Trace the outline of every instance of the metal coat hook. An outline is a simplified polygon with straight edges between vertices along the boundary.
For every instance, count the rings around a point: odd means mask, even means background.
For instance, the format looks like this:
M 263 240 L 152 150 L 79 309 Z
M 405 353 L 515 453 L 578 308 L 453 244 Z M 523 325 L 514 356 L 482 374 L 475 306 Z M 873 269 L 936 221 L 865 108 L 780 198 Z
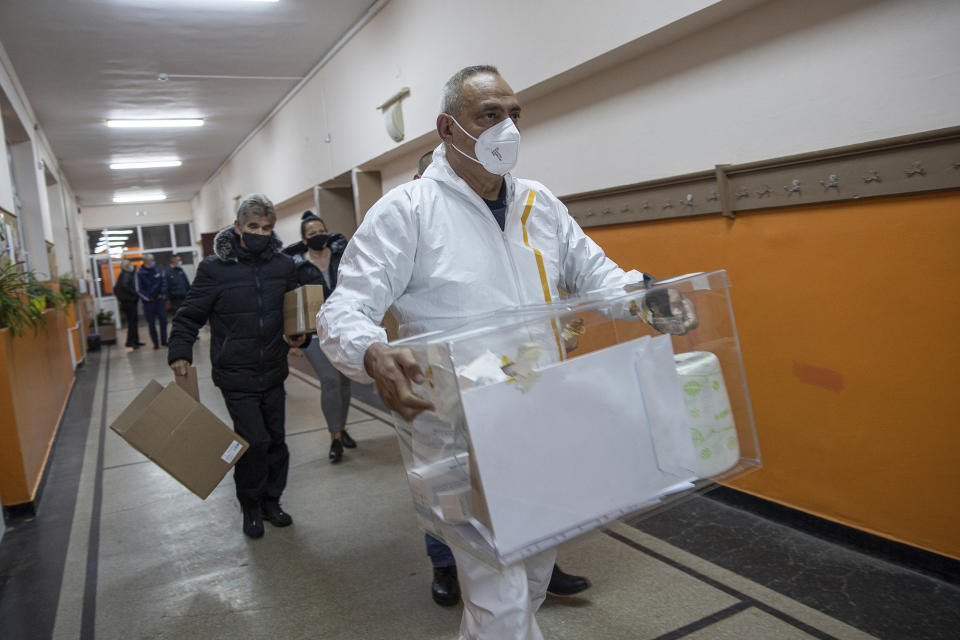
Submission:
M 786 192 L 788 196 L 793 193 L 797 193 L 798 195 L 802 195 L 801 182 L 799 179 L 794 179 L 790 186 L 785 186 L 783 187 Z
M 739 199 L 748 198 L 750 194 L 748 190 L 743 186 L 736 191 L 735 196 Z
M 756 192 L 759 199 L 765 196 L 769 196 L 773 193 L 769 186 L 765 184 L 763 190 L 761 191 Z
M 864 183 L 881 182 L 883 181 L 876 170 L 873 170 L 869 173 L 872 174 L 863 178 Z
M 694 199 L 693 195 L 688 193 L 682 203 L 683 208 L 694 208 Z
M 953 162 L 952 165 L 953 169 L 955 170 L 960 169 L 960 162 Z
M 585 215 L 585 217 L 589 218 L 590 217 L 594 217 L 596 214 L 596 212 L 592 210 L 588 210 Z
M 624 205 L 624 206 L 620 211 L 620 213 L 626 214 L 630 212 L 631 210 L 629 205 Z
M 662 206 L 662 209 L 672 209 L 673 207 L 672 201 L 669 199 L 665 202 L 667 203 Z
M 839 191 L 839 180 L 837 174 L 832 174 L 828 176 L 827 182 L 820 180 L 819 182 L 823 187 L 825 191 L 832 188 Z
M 908 178 L 914 175 L 919 175 L 923 176 L 926 175 L 926 171 L 921 165 L 921 161 L 914 161 L 912 164 L 912 169 L 903 171 Z
M 710 193 L 712 194 L 705 199 L 708 201 L 719 201 L 719 196 L 716 190 L 715 190 Z
M 601 213 L 601 215 L 606 216 L 612 214 L 613 212 L 611 208 L 607 207 Z
M 648 201 L 644 200 L 646 201 L 642 201 L 639 208 L 642 210 L 649 210 L 650 208 Z

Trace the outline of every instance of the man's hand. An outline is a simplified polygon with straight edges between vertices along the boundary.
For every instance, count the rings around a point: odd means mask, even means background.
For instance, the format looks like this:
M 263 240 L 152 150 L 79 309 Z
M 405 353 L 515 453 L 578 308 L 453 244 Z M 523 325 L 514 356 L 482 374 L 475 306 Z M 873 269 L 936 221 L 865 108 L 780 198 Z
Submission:
M 303 344 L 306 339 L 306 334 L 300 334 L 298 335 L 289 337 L 285 335 L 283 337 L 284 341 L 289 345 L 294 348 L 298 348 Z
M 184 359 L 178 359 L 171 363 L 170 362 L 170 367 L 173 371 L 176 376 L 186 376 L 190 366 L 190 362 Z
M 631 304 L 631 314 L 636 315 L 662 333 L 682 335 L 698 327 L 699 322 L 696 310 L 691 301 L 678 290 L 671 288 L 657 288 L 649 291 L 643 299 L 643 310 L 639 309 L 635 303 Z
M 409 349 L 389 347 L 386 343 L 375 343 L 369 347 L 364 356 L 364 366 L 368 374 L 373 377 L 378 391 L 386 406 L 400 414 L 408 422 L 424 410 L 434 410 L 434 405 L 414 394 L 411 387 L 411 381 L 420 384 L 424 382 L 423 372 Z

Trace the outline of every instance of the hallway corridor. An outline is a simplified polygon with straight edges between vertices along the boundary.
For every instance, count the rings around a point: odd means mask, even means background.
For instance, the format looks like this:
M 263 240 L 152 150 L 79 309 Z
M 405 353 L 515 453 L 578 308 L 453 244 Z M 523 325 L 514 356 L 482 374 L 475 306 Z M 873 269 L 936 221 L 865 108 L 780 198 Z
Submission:
M 106 347 L 82 366 L 55 449 L 38 517 L 12 523 L 0 548 L 0 612 L 4 639 L 213 639 L 217 638 L 334 639 L 450 639 L 456 637 L 461 608 L 441 609 L 430 600 L 431 571 L 416 524 L 395 439 L 386 415 L 370 402 L 354 400 L 348 428 L 360 445 L 335 466 L 327 462 L 328 435 L 320 413 L 317 380 L 296 370 L 287 381 L 287 437 L 292 457 L 289 483 L 283 502 L 295 519 L 294 526 L 279 530 L 268 525 L 263 540 L 244 537 L 229 476 L 205 502 L 198 499 L 109 430 L 109 424 L 150 378 L 170 381 L 165 352 L 146 349 L 127 354 L 122 348 Z M 741 640 L 949 638 L 959 625 L 960 589 L 797 533 L 763 534 L 764 529 L 790 530 L 701 496 L 632 526 L 620 522 L 561 547 L 559 563 L 567 571 L 589 576 L 594 586 L 577 599 L 548 599 L 538 618 L 547 639 L 666 639 Z M 646 532 L 681 522 L 685 513 L 703 519 L 724 516 L 727 527 L 714 530 L 713 549 L 726 548 L 715 564 Z M 746 552 L 722 538 L 751 532 L 754 557 L 780 563 L 770 551 L 781 542 L 795 550 L 781 572 L 766 566 L 771 581 L 788 576 L 777 591 L 723 567 L 725 555 Z M 210 380 L 209 335 L 204 332 L 195 350 L 202 400 L 222 419 L 229 422 L 222 399 Z M 793 586 L 805 591 L 831 616 L 786 595 Z M 850 590 L 831 580 L 834 573 L 861 578 Z M 817 566 L 815 555 L 831 561 Z M 841 620 L 856 621 L 863 631 Z

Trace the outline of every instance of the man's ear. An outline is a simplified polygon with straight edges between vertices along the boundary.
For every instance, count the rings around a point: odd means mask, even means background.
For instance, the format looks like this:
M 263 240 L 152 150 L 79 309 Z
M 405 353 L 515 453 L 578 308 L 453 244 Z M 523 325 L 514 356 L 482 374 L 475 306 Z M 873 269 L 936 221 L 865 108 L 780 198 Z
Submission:
M 441 139 L 445 142 L 449 142 L 449 141 L 453 134 L 452 127 L 454 126 L 449 115 L 443 114 L 439 114 L 437 120 L 437 131 Z
M 242 234 L 242 230 L 237 219 L 234 223 L 234 228 L 237 234 L 240 235 Z

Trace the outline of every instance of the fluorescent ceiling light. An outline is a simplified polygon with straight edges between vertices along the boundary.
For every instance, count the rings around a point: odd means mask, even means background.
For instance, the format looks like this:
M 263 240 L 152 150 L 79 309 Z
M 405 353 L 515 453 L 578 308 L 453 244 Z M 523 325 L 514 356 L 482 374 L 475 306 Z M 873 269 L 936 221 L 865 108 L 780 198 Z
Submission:
M 133 233 L 133 230 L 129 229 L 123 229 L 119 230 L 104 230 L 102 234 L 109 235 L 129 235 Z
M 113 198 L 113 203 L 124 203 L 149 202 L 165 200 L 168 197 L 163 193 L 151 193 L 145 192 L 143 193 L 132 193 L 115 195 Z
M 114 170 L 137 169 L 162 168 L 169 167 L 178 167 L 182 165 L 182 161 L 178 160 L 159 160 L 155 161 L 123 162 L 110 164 L 110 169 Z
M 204 119 L 158 119 L 148 120 L 106 120 L 106 126 L 113 128 L 166 128 L 189 127 L 199 127 L 204 125 Z

